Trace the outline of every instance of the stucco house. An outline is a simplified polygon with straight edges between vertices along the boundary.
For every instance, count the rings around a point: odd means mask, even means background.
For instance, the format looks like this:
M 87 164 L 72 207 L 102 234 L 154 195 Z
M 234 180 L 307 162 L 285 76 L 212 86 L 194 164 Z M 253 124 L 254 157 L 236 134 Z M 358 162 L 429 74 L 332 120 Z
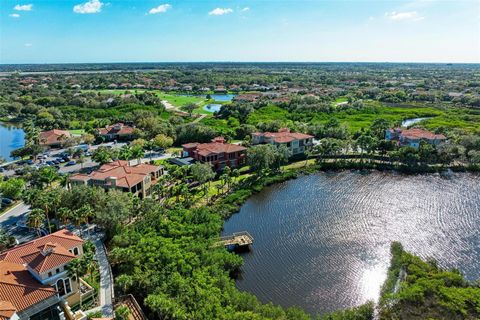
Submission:
M 71 138 L 72 134 L 68 131 L 64 130 L 54 129 L 53 130 L 45 131 L 39 133 L 38 140 L 39 145 L 53 148 L 62 147 L 67 139 Z
M 419 148 L 420 144 L 422 141 L 433 145 L 437 145 L 446 140 L 446 137 L 442 134 L 435 134 L 427 130 L 419 128 L 404 129 L 400 128 L 386 130 L 385 135 L 385 139 L 391 141 L 398 141 L 399 146 L 409 146 L 415 148 Z
M 106 141 L 119 140 L 130 140 L 135 137 L 134 133 L 135 127 L 127 125 L 123 123 L 117 123 L 112 125 L 101 128 L 96 128 L 97 135 L 101 137 Z
M 291 152 L 292 156 L 302 154 L 306 151 L 313 146 L 313 136 L 308 134 L 291 132 L 288 128 L 283 128 L 276 132 L 256 132 L 252 134 L 252 145 L 261 144 L 272 144 L 277 146 L 281 145 L 285 145 Z
M 83 254 L 83 240 L 67 230 L 61 230 L 13 248 L 0 254 L 0 319 L 9 319 L 13 320 L 20 319 L 65 319 L 64 312 L 60 306 L 79 303 L 80 295 L 84 298 L 85 292 L 80 291 L 76 279 L 72 279 L 68 274 L 66 266 L 75 258 L 80 258 Z M 89 294 L 94 294 L 92 289 Z
M 245 164 L 246 154 L 246 148 L 240 145 L 227 143 L 223 137 L 218 137 L 213 139 L 210 143 L 189 143 L 182 145 L 184 157 L 190 157 L 200 162 L 211 164 L 214 170 L 219 171 L 223 170 L 227 166 L 231 168 L 237 168 Z
M 144 164 L 130 165 L 129 161 L 120 160 L 102 165 L 99 169 L 89 174 L 75 174 L 69 177 L 69 181 L 70 185 L 83 185 L 98 186 L 107 189 L 113 188 L 118 189 L 124 192 L 130 192 L 142 198 L 147 197 L 151 195 L 151 188 L 157 181 L 160 176 L 163 175 L 163 167 L 149 164 Z

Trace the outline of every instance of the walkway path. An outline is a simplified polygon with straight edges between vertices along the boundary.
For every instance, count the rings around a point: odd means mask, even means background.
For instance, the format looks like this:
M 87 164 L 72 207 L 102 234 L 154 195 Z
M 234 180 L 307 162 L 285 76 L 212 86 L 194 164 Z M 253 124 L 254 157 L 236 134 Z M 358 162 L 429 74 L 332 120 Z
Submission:
M 113 289 L 113 277 L 110 265 L 108 261 L 105 247 L 102 240 L 103 234 L 99 233 L 95 233 L 88 236 L 84 236 L 84 238 L 88 238 L 94 243 L 96 251 L 96 258 L 98 262 L 99 267 L 100 279 L 100 307 L 92 309 L 86 311 L 87 314 L 98 311 L 101 311 L 103 316 L 108 317 L 114 317 L 113 306 L 113 300 L 114 296 Z

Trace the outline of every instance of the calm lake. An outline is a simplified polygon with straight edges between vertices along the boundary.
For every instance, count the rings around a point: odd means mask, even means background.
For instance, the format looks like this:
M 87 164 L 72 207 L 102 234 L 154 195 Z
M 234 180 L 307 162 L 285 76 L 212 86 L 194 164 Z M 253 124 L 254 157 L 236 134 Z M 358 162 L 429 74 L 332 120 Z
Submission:
M 368 173 L 341 172 L 310 175 L 269 187 L 249 199 L 237 214 L 233 215 L 224 225 L 224 234 L 247 230 L 255 239 L 251 252 L 243 254 L 244 260 L 241 277 L 237 282 L 239 289 L 251 292 L 264 302 L 272 302 L 286 307 L 296 305 L 313 314 L 359 305 L 370 299 L 377 300 L 389 263 L 389 246 L 392 241 L 401 241 L 405 248 L 424 258 L 435 257 L 443 267 L 457 267 L 471 280 L 480 278 L 480 176 L 468 174 L 454 174 L 449 180 L 436 175 L 421 175 L 409 176 L 391 173 Z
M 17 127 L 4 123 L 0 123 L 0 156 L 4 158 L 8 161 L 13 160 L 10 156 L 10 152 L 23 146 L 24 144 L 24 140 L 25 134 L 23 130 Z

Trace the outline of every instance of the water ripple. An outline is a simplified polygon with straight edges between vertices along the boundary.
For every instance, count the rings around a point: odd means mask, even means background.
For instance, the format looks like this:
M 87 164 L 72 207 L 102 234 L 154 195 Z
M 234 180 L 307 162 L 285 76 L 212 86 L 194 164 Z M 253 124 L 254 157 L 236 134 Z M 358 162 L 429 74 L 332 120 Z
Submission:
M 354 306 L 378 297 L 380 286 L 384 281 L 389 261 L 389 245 L 393 240 L 401 241 L 407 249 L 424 258 L 435 257 L 443 267 L 458 267 L 471 280 L 480 278 L 480 249 L 478 245 L 480 241 L 480 179 L 479 175 L 459 174 L 450 179 L 444 179 L 437 175 L 406 176 L 384 173 L 363 174 L 347 172 L 311 175 L 269 187 L 247 201 L 239 213 L 231 217 L 225 224 L 224 233 L 248 230 L 255 238 L 252 252 L 245 254 L 242 276 L 237 282 L 238 288 L 254 293 L 264 302 L 271 302 L 287 306 L 298 305 L 313 314 Z

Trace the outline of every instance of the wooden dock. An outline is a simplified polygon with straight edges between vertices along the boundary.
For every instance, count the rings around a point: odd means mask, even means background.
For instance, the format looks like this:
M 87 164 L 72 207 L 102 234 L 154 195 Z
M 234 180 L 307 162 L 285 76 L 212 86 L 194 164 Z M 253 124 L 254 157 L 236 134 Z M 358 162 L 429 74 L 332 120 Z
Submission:
M 222 245 L 229 248 L 242 247 L 251 246 L 249 245 L 253 244 L 254 238 L 246 231 L 242 231 L 244 232 L 238 232 L 228 236 L 224 236 L 220 238 L 220 240 L 217 244 L 218 246 Z

